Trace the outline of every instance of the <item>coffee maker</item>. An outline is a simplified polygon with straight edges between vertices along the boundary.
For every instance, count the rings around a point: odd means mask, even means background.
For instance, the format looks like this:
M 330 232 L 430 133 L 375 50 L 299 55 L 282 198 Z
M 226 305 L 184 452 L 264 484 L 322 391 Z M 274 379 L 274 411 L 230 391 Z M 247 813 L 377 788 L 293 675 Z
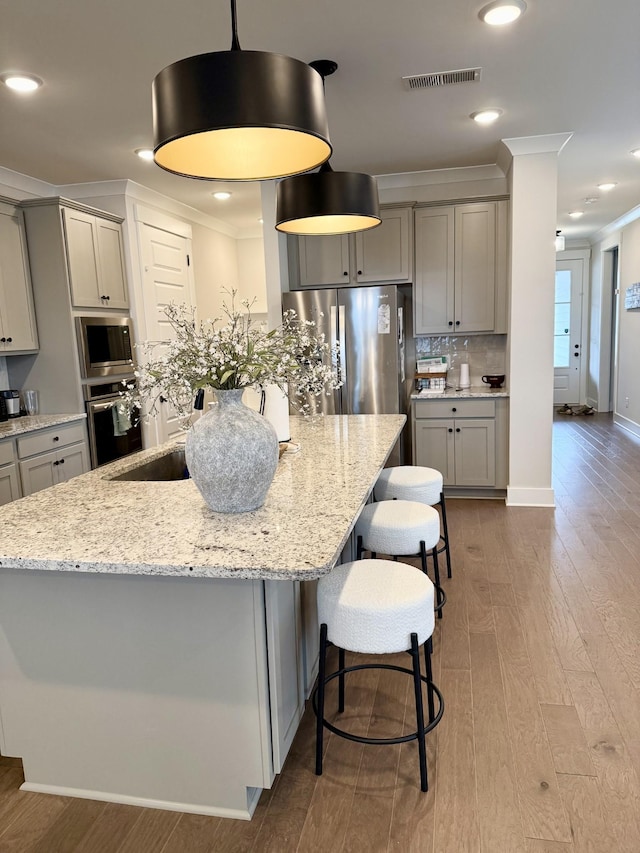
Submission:
M 2 408 L 4 408 L 7 418 L 19 417 L 21 413 L 20 410 L 20 394 L 18 390 L 9 389 L 7 390 L 0 390 L 0 400 L 2 400 Z

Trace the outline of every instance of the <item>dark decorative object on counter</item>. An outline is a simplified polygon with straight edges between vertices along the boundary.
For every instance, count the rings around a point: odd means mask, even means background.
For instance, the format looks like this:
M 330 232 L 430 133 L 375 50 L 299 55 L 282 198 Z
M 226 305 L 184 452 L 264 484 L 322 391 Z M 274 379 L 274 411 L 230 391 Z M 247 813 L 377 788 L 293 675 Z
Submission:
M 505 374 L 492 374 L 490 375 L 483 375 L 482 380 L 485 384 L 489 384 L 491 389 L 496 389 L 501 388 L 505 380 Z

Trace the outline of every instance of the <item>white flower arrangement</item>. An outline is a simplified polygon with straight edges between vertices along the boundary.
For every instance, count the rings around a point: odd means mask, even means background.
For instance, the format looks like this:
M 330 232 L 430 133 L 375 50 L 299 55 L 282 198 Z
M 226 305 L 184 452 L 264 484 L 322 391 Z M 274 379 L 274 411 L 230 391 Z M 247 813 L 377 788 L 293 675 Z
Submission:
M 166 341 L 147 341 L 135 346 L 142 352 L 141 365 L 134 370 L 135 382 L 125 383 L 120 408 L 130 413 L 135 409 L 146 410 L 147 416 L 156 414 L 158 402 L 164 399 L 172 405 L 188 427 L 196 394 L 205 390 L 229 390 L 276 383 L 289 396 L 304 415 L 308 410 L 302 399 L 308 394 L 319 396 L 330 393 L 341 384 L 330 363 L 335 363 L 335 354 L 322 334 L 316 335 L 313 321 L 300 321 L 293 310 L 284 313 L 282 325 L 272 331 L 264 331 L 254 320 L 251 314 L 252 304 L 245 300 L 241 303 L 246 310 L 242 312 L 235 308 L 235 291 L 230 291 L 231 305 L 223 304 L 223 317 L 197 322 L 193 308 L 171 304 L 164 311 L 175 337 Z

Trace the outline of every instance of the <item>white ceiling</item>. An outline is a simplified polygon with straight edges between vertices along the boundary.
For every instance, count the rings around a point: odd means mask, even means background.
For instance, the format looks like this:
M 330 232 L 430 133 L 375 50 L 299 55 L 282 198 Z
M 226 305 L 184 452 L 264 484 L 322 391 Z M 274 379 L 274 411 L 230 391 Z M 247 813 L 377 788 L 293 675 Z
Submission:
M 238 0 L 239 35 L 242 48 L 288 54 L 305 61 L 326 57 L 336 61 L 340 69 L 325 82 L 334 168 L 383 174 L 495 163 L 500 139 L 572 131 L 574 135 L 559 157 L 558 226 L 568 238 L 584 238 L 640 203 L 640 161 L 628 153 L 640 145 L 640 50 L 640 4 L 635 0 L 529 0 L 524 17 L 509 27 L 491 28 L 477 18 L 483 0 Z M 176 177 L 134 156 L 133 149 L 152 145 L 150 90 L 153 76 L 167 64 L 190 55 L 230 48 L 229 0 L 188 0 L 164 4 L 153 0 L 110 0 L 104 4 L 79 0 L 0 0 L 0 72 L 18 69 L 39 75 L 46 84 L 32 96 L 18 96 L 0 85 L 0 165 L 56 185 L 128 178 L 241 228 L 253 229 L 259 214 L 259 184 L 231 184 L 232 200 L 218 203 L 210 195 L 222 185 Z M 482 66 L 482 81 L 432 90 L 406 92 L 401 76 Z M 500 107 L 505 113 L 492 127 L 479 127 L 468 115 L 484 107 Z M 595 187 L 605 179 L 618 182 L 607 195 Z M 570 220 L 569 210 L 584 209 L 581 220 Z

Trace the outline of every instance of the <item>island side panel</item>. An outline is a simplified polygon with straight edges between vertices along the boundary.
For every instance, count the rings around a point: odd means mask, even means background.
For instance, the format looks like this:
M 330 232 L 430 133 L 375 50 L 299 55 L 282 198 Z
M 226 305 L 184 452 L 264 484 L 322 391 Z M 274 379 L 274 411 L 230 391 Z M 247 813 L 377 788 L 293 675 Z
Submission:
M 274 778 L 271 757 L 263 582 L 216 579 L 184 579 L 5 570 L 0 573 L 0 726 L 2 754 L 24 758 L 25 788 L 202 813 L 249 818 L 246 789 L 269 787 Z

